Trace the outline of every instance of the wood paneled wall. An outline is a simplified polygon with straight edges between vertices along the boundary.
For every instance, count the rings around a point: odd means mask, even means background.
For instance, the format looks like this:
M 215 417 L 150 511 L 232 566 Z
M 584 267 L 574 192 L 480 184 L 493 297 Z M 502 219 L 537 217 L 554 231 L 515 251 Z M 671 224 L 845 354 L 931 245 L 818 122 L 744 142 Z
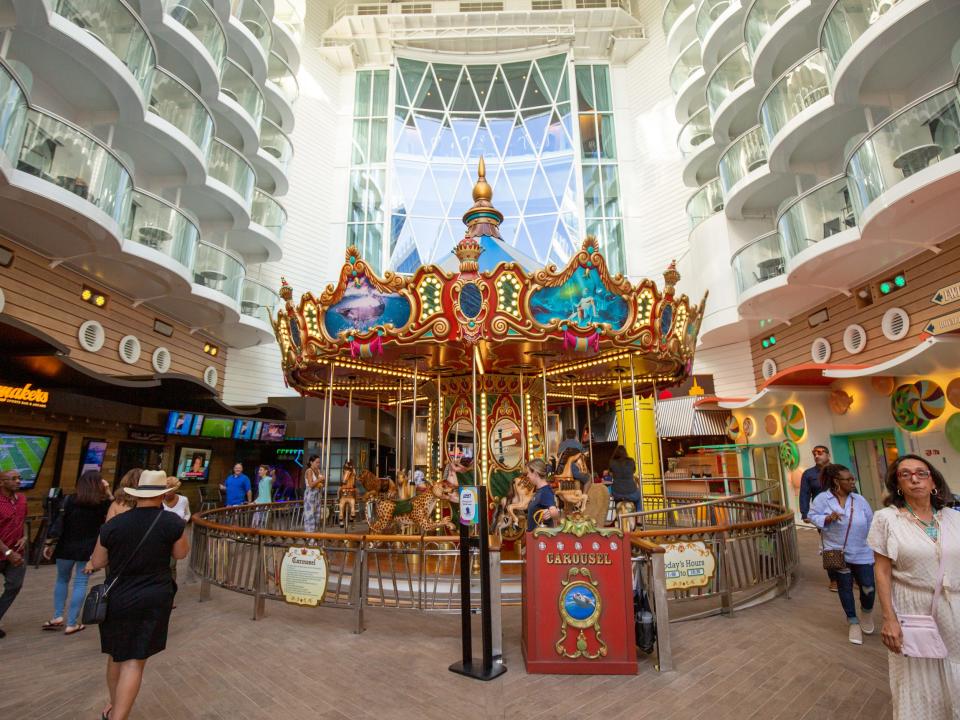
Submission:
M 874 279 L 874 303 L 865 307 L 858 307 L 856 298 L 839 295 L 823 305 L 815 307 L 791 319 L 791 323 L 777 325 L 751 341 L 754 374 L 758 387 L 764 383 L 760 366 L 765 358 L 773 358 L 780 372 L 793 366 L 812 362 L 811 345 L 816 338 L 825 337 L 832 346 L 830 364 L 874 365 L 894 357 L 916 346 L 924 329 L 931 319 L 960 308 L 960 304 L 941 306 L 934 304 L 931 299 L 939 288 L 960 281 L 960 235 L 942 244 L 940 254 L 926 251 L 904 262 Z M 897 341 L 887 340 L 881 328 L 883 314 L 894 306 L 904 309 L 910 317 L 910 328 L 906 337 Z M 860 324 L 867 332 L 867 344 L 861 352 L 851 355 L 843 346 L 843 334 L 849 324 Z M 905 272 L 907 285 L 883 297 L 876 291 L 876 282 L 893 276 L 898 271 Z M 830 320 L 811 329 L 807 317 L 824 307 L 828 310 Z M 762 348 L 762 339 L 772 334 L 776 336 L 776 345 L 768 349 Z
M 64 267 L 51 268 L 45 258 L 1 237 L 0 242 L 15 251 L 15 259 L 9 268 L 0 268 L 0 286 L 6 298 L 3 313 L 42 330 L 70 349 L 70 358 L 97 372 L 113 376 L 150 376 L 155 374 L 151 364 L 152 352 L 161 345 L 170 351 L 172 360 L 170 372 L 202 379 L 204 371 L 210 364 L 218 369 L 217 393 L 222 393 L 226 353 L 226 347 L 214 358 L 202 351 L 205 341 L 200 335 L 190 335 L 189 328 L 142 306 L 135 308 L 130 299 L 104 289 L 109 298 L 106 308 L 98 308 L 82 300 L 80 296 L 84 283 L 100 290 L 97 284 Z M 104 326 L 106 338 L 103 348 L 95 353 L 84 351 L 78 343 L 79 325 L 88 320 L 97 320 Z M 118 351 L 120 339 L 129 334 L 136 336 L 141 342 L 141 356 L 136 364 L 128 364 L 121 359 Z M 153 330 L 154 319 L 158 317 L 174 327 L 173 337 L 166 337 Z

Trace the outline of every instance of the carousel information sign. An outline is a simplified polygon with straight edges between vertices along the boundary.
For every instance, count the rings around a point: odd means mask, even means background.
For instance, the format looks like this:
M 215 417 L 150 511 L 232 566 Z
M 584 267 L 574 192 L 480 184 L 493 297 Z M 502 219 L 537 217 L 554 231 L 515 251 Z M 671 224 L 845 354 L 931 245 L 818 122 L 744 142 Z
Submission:
M 321 548 L 290 547 L 282 560 L 280 571 L 280 587 L 286 601 L 295 604 L 316 606 L 322 602 L 326 591 L 328 573 L 327 560 Z
M 716 562 L 713 554 L 703 542 L 680 543 L 664 544 L 665 554 L 665 564 L 666 586 L 668 590 L 707 586 L 716 571 Z
M 466 525 L 474 525 L 479 524 L 478 499 L 478 489 L 474 486 L 461 486 L 459 489 L 460 500 L 459 504 L 460 512 L 460 523 Z

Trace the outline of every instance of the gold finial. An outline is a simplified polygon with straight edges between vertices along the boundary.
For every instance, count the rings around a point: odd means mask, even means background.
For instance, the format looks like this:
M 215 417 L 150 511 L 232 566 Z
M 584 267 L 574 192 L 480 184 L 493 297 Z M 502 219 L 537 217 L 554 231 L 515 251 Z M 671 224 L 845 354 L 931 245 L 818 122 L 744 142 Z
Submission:
M 482 155 L 479 160 L 478 169 L 478 178 L 474 188 L 472 197 L 475 203 L 482 200 L 491 201 L 493 193 L 492 188 L 487 182 L 485 176 L 485 162 Z

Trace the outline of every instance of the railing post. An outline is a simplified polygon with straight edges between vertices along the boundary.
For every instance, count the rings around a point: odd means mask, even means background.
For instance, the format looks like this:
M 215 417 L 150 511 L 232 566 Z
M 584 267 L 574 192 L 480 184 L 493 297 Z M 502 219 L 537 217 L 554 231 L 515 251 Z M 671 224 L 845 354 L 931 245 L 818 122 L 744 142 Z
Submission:
M 721 532 L 718 537 L 718 561 L 720 565 L 718 579 L 721 584 L 720 590 L 721 606 L 721 613 L 726 615 L 732 618 L 734 612 L 731 583 L 729 575 L 726 540 L 726 532 Z
M 661 672 L 673 671 L 672 649 L 670 635 L 669 606 L 667 597 L 664 553 L 651 553 L 652 581 L 657 633 L 656 647 L 657 657 L 657 669 Z
M 351 594 L 356 607 L 355 614 L 354 634 L 360 634 L 365 630 L 364 623 L 364 608 L 366 600 L 366 588 L 368 580 L 368 572 L 365 540 L 360 540 L 353 572 Z
M 264 561 L 263 552 L 263 537 L 258 535 L 257 540 L 257 546 L 255 576 L 254 609 L 252 620 L 258 620 L 262 618 L 265 613 L 265 603 L 263 593 L 264 574 L 263 565 Z
M 501 588 L 501 553 L 499 548 L 490 550 L 489 557 L 490 570 L 489 579 L 490 583 L 489 588 L 491 603 L 490 611 L 492 634 L 492 658 L 495 663 L 502 663 L 503 650 Z

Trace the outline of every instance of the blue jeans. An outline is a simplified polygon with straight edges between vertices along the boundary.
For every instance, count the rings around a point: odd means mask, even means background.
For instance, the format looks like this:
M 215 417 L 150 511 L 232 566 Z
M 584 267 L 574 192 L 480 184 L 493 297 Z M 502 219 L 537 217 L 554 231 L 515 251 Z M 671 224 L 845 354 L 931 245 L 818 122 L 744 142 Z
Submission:
M 639 490 L 636 490 L 631 493 L 614 493 L 613 496 L 615 502 L 626 501 L 633 502 L 639 509 L 639 504 L 641 500 L 641 494 Z
M 80 612 L 86 596 L 89 578 L 83 571 L 86 561 L 80 561 L 61 559 L 56 559 L 57 575 L 54 591 L 54 618 L 63 617 L 68 593 L 68 586 L 72 575 L 74 575 L 73 589 L 65 625 L 72 627 L 77 625 Z
M 840 601 L 848 620 L 852 624 L 858 624 L 853 588 L 855 581 L 859 588 L 861 609 L 865 612 L 869 612 L 873 610 L 876 594 L 875 589 L 874 564 L 854 564 L 848 563 L 846 569 L 837 572 L 838 582 L 838 592 Z

